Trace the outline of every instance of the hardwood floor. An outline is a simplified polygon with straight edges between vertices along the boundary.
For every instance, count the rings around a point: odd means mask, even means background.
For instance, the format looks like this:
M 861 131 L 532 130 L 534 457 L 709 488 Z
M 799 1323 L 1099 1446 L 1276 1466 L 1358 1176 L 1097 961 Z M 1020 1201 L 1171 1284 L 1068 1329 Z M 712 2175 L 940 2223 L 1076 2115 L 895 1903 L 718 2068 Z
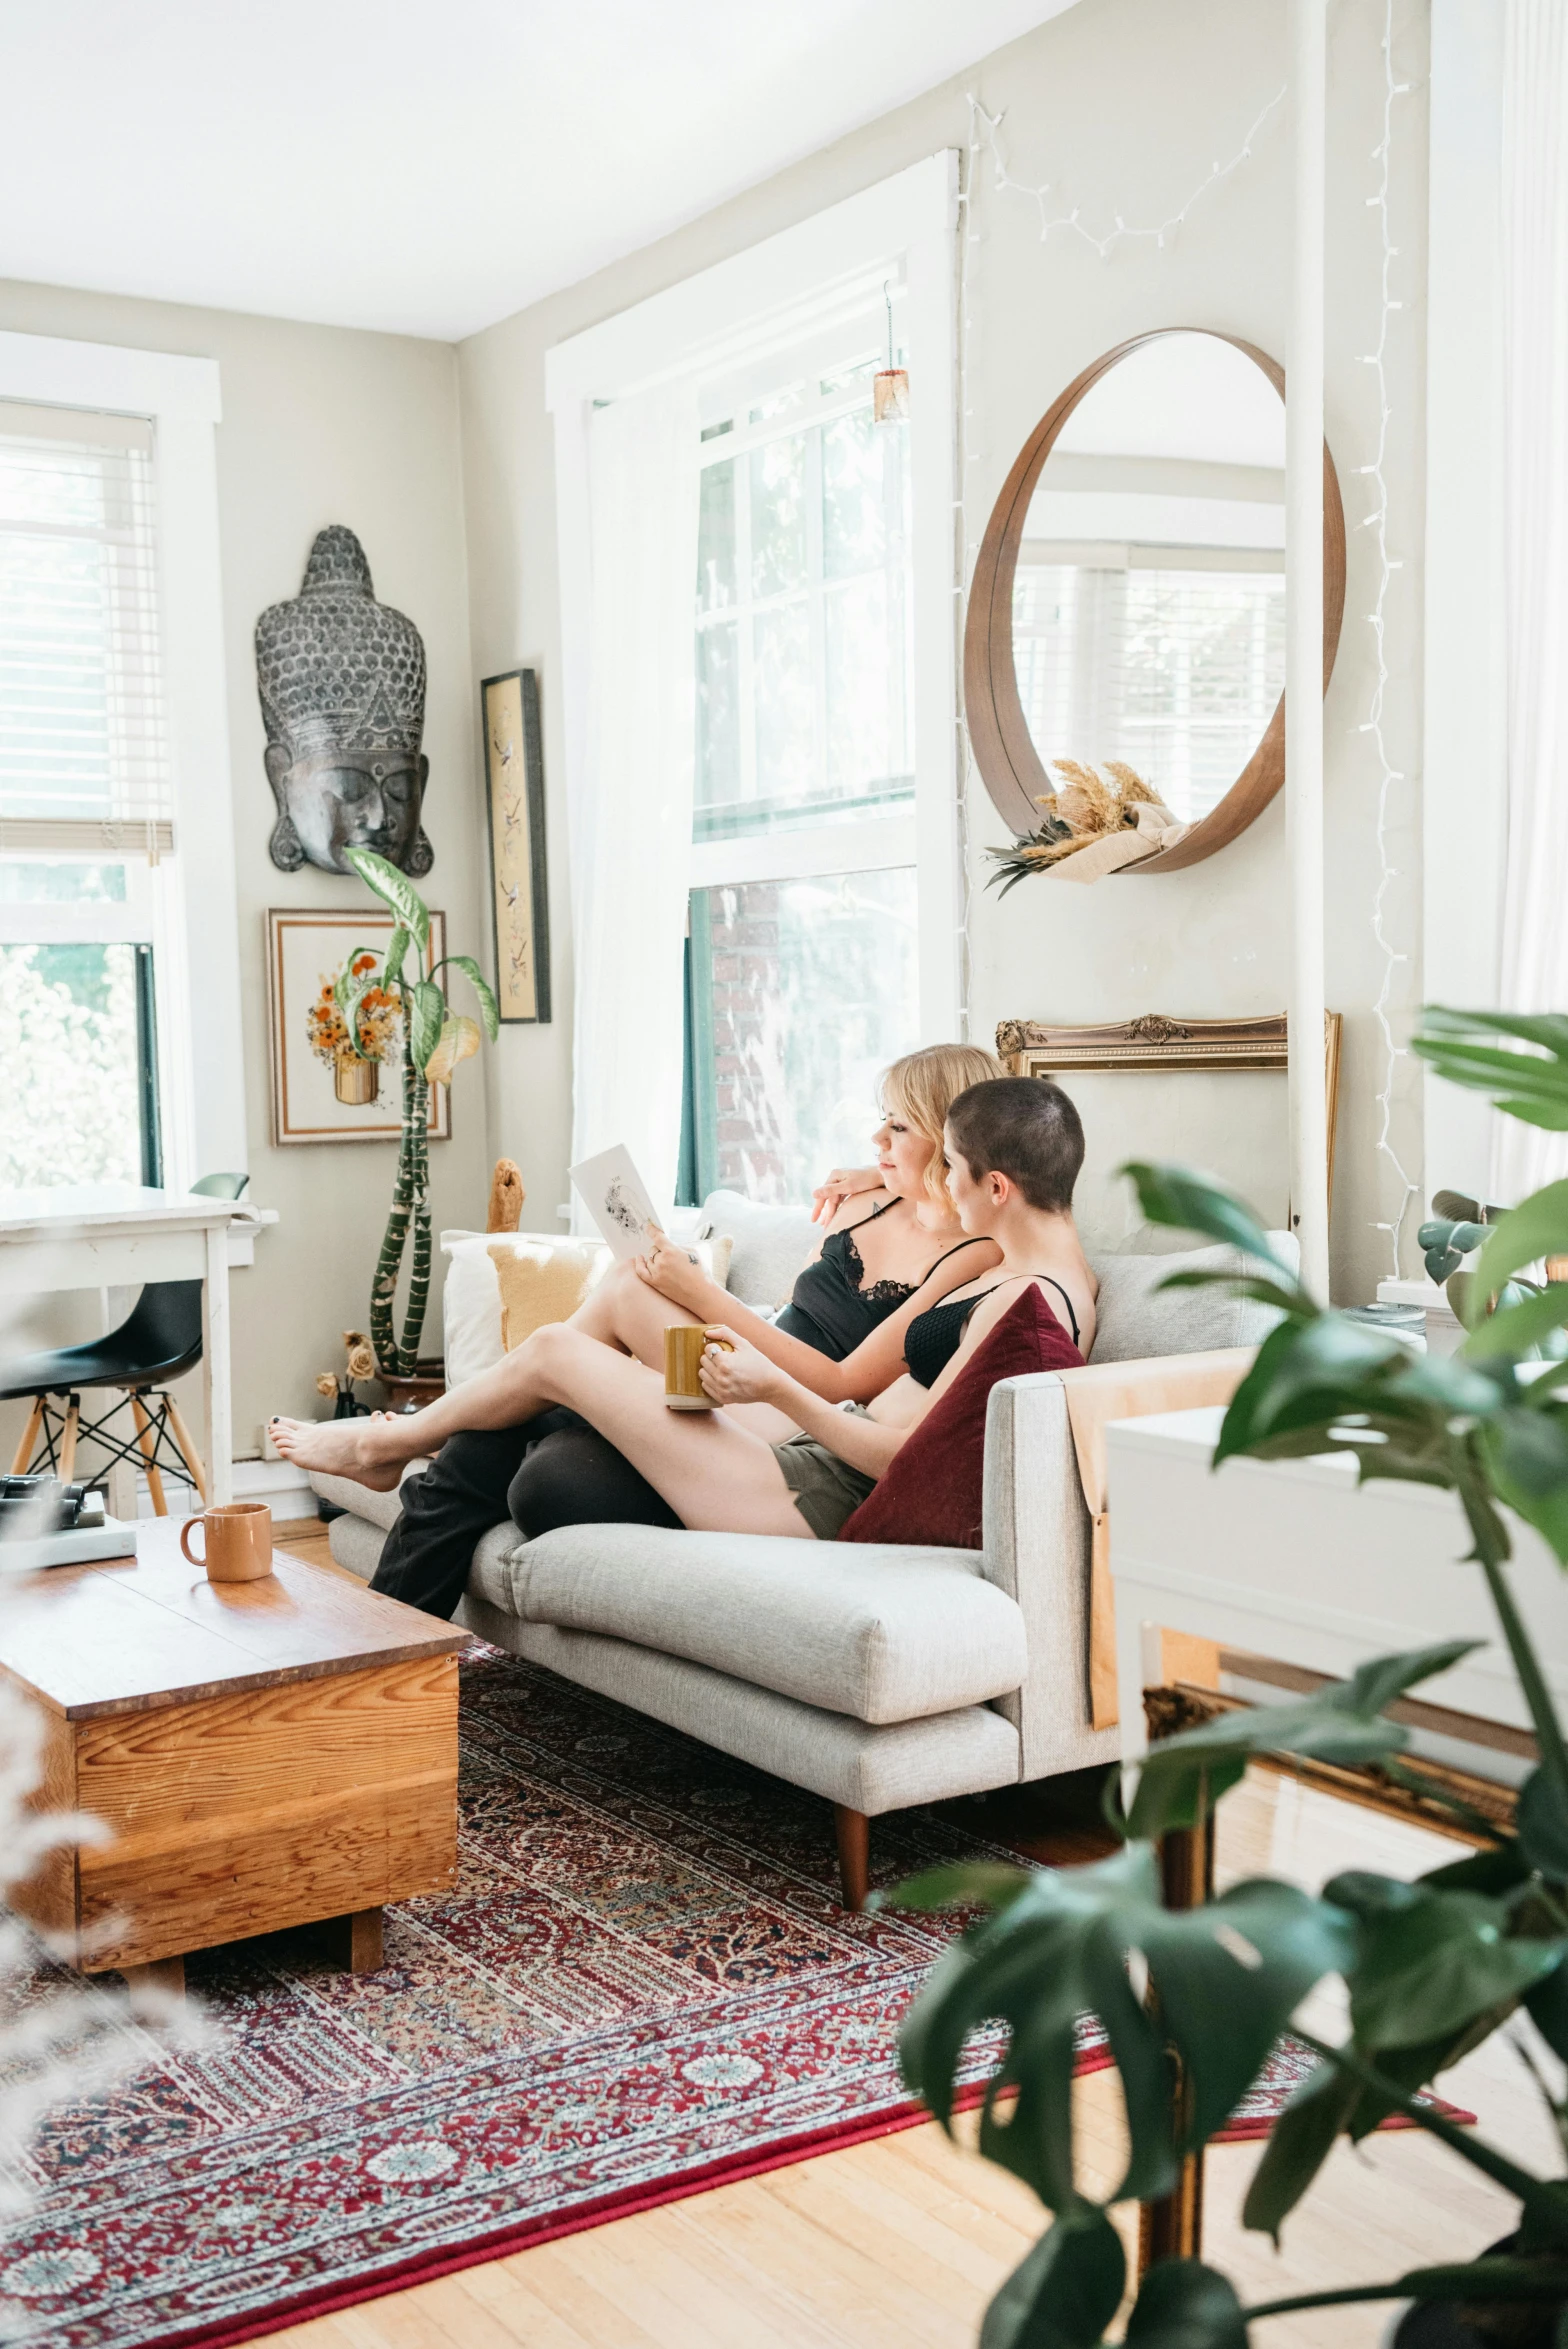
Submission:
M 698 2349 L 971 2349 L 987 2299 L 1041 2230 L 1045 2218 L 1029 2190 L 925 2125 L 595 2228 L 274 2334 L 279 2349 Z M 1357 2152 L 1340 2147 L 1275 2252 L 1266 2239 L 1242 2231 L 1238 2215 L 1259 2147 L 1222 2147 L 1209 2155 L 1205 2254 L 1252 2301 L 1395 2274 L 1408 2266 L 1478 2250 L 1512 2225 L 1512 2201 L 1429 2138 L 1385 2133 Z M 1227 1799 L 1222 1815 L 1220 1880 L 1261 1870 L 1312 1886 L 1347 1866 L 1414 1874 L 1453 1852 L 1440 1839 L 1259 1772 Z M 1442 2081 L 1447 2096 L 1476 2110 L 1484 2132 L 1536 2169 L 1561 2170 L 1561 2151 L 1519 2057 L 1501 2034 Z M 1376 2305 L 1274 2319 L 1254 2335 L 1265 2349 L 1375 2349 L 1389 2311 Z M 1083 2178 L 1100 2192 L 1118 2175 L 1124 2138 L 1114 2073 L 1082 2080 L 1075 2094 Z M 324 1558 L 325 1537 L 282 1529 L 283 1546 Z M 1093 1836 L 1064 1836 L 1062 1859 L 1091 1857 Z

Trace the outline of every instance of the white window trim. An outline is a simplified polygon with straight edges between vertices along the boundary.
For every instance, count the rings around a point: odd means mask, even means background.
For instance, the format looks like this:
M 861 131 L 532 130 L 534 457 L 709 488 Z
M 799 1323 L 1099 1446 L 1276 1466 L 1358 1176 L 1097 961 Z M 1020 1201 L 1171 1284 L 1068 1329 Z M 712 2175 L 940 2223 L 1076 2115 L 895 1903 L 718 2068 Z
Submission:
M 216 360 L 0 331 L 0 400 L 146 416 L 154 427 L 163 670 L 173 767 L 176 848 L 174 878 L 156 940 L 160 1017 L 159 1047 L 165 1184 L 178 1190 L 208 1171 L 238 1171 L 248 1166 L 242 1046 L 240 972 L 214 429 L 221 417 L 220 374 Z
M 1431 27 L 1426 413 L 1424 771 L 1421 781 L 1423 952 L 1421 1001 L 1488 1006 L 1498 1002 L 1508 813 L 1503 278 L 1501 190 L 1503 13 L 1492 0 L 1434 0 Z M 1483 1097 L 1427 1076 L 1424 1087 L 1424 1158 L 1428 1180 L 1486 1198 L 1492 1184 L 1491 1145 L 1495 1114 Z
M 592 406 L 692 372 L 712 373 L 794 345 L 829 322 L 837 293 L 846 318 L 864 314 L 868 291 L 896 270 L 905 285 L 901 338 L 909 348 L 914 662 L 915 808 L 840 829 L 835 861 L 802 863 L 802 854 L 833 855 L 831 825 L 778 834 L 779 875 L 867 868 L 861 843 L 877 828 L 874 867 L 913 862 L 917 877 L 920 1035 L 925 1043 L 955 1038 L 958 1025 L 960 876 L 956 778 L 954 457 L 956 152 L 945 150 L 565 341 L 546 352 L 546 405 L 554 416 L 566 771 L 569 794 L 582 791 L 586 767 L 590 613 L 588 427 Z M 759 842 L 706 842 L 694 850 L 694 883 L 714 886 L 744 854 L 747 877 L 758 876 Z

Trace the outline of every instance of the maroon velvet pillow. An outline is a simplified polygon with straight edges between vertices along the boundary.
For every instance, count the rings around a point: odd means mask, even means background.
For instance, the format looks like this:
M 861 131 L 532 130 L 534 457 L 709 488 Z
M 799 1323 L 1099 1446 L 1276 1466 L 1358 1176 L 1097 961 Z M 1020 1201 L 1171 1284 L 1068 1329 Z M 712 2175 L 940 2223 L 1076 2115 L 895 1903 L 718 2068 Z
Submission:
M 987 1406 L 992 1387 L 1000 1380 L 1031 1373 L 1081 1367 L 1084 1360 L 1038 1287 L 1031 1284 L 1002 1318 L 959 1377 L 912 1432 L 870 1494 L 840 1529 L 839 1540 L 868 1543 L 929 1544 L 977 1549 L 982 1546 L 983 1455 Z

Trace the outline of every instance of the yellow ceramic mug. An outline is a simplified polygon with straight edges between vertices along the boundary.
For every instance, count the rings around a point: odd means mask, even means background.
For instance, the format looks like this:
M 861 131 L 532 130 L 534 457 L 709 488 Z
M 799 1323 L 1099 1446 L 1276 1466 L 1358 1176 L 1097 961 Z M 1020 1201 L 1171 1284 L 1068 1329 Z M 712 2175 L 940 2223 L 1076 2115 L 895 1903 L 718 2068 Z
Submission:
M 209 1580 L 216 1582 L 238 1582 L 264 1578 L 272 1573 L 272 1525 L 270 1507 L 257 1501 L 213 1506 L 186 1520 L 180 1535 L 181 1551 L 189 1562 L 203 1565 Z M 198 1556 L 190 1546 L 190 1538 L 197 1524 L 205 1525 L 204 1556 Z
M 685 1411 L 707 1410 L 715 1407 L 700 1383 L 699 1367 L 705 1349 L 710 1345 L 726 1351 L 733 1351 L 732 1343 L 701 1324 L 672 1324 L 665 1328 L 665 1398 L 668 1409 Z

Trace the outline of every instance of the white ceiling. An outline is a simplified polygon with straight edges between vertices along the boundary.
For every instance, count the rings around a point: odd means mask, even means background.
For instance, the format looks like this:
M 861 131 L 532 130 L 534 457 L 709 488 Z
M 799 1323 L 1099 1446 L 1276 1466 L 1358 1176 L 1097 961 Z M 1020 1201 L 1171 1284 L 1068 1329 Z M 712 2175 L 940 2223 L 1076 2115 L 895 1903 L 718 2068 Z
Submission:
M 0 276 L 292 317 L 456 339 L 578 280 L 936 84 L 1074 3 L 1063 0 L 0 0 Z

